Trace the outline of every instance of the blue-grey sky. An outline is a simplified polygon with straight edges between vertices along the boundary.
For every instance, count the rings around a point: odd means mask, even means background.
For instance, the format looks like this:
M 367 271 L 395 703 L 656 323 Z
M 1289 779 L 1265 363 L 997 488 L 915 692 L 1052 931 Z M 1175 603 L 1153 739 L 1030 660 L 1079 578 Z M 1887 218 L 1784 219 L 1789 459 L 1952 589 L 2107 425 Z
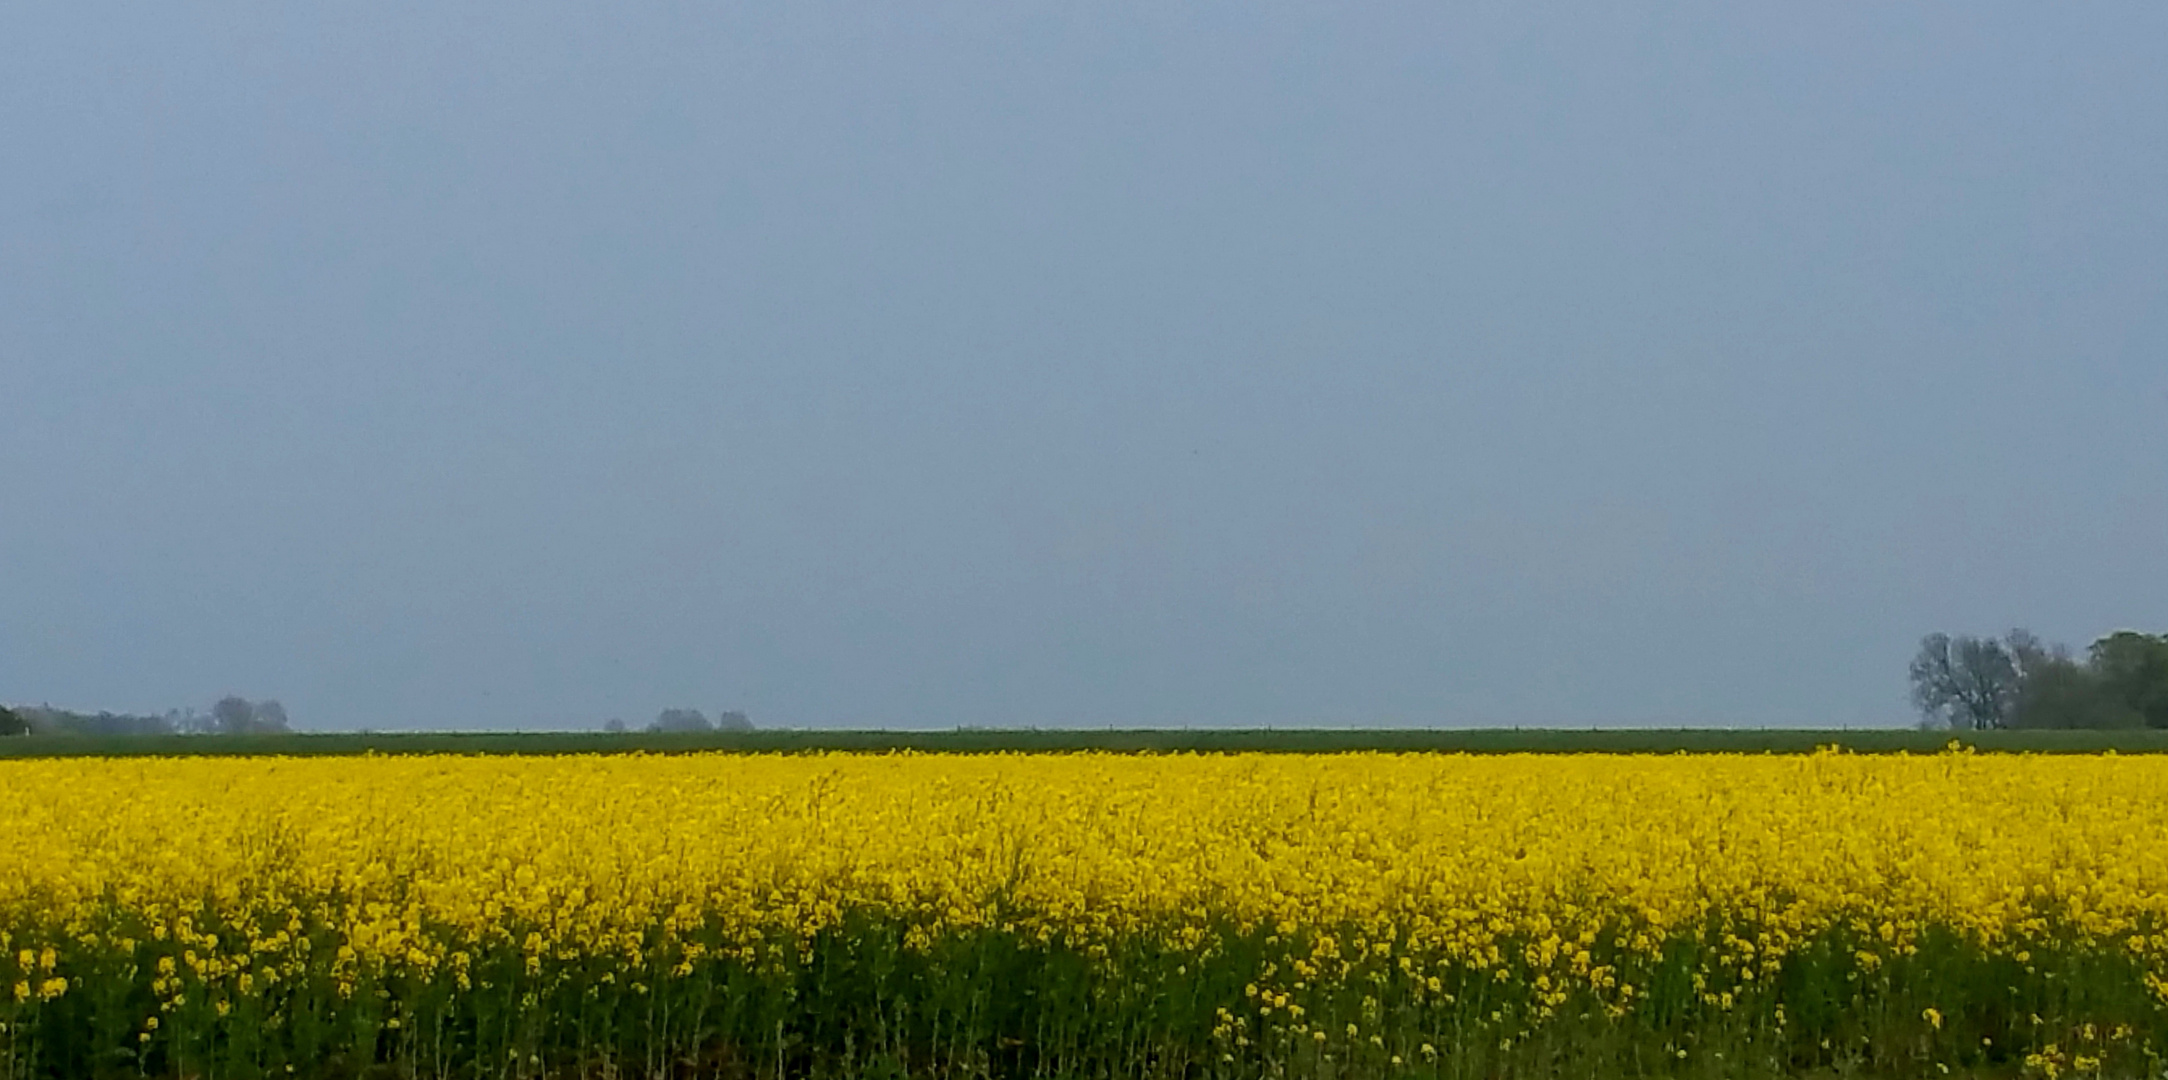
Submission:
M 233 2 L 156 4 L 15 0 L 0 19 L 0 699 L 130 711 L 275 695 L 304 727 L 585 727 L 674 705 L 745 709 L 762 725 L 1905 724 L 1904 666 L 1920 634 L 2030 628 L 2076 645 L 2117 626 L 2168 626 L 2168 8 L 2160 4 L 920 3 Z

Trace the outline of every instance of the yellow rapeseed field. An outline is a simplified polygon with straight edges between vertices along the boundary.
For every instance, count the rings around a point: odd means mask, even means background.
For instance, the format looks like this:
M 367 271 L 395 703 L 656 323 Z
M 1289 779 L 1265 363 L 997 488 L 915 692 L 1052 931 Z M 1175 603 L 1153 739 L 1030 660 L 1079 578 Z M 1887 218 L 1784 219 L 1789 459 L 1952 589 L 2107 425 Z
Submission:
M 1637 1032 L 1666 1062 L 1714 1047 L 1699 1031 L 1796 1057 L 1799 1038 L 1902 1039 L 1918 1060 L 2000 1054 L 1995 1034 L 2044 1073 L 2086 1067 L 2151 1038 L 2168 980 L 2168 756 L 1866 755 L 1805 756 L 1109 755 L 768 755 L 127 759 L 0 762 L 12 836 L 0 848 L 0 977 L 12 1053 L 111 1037 L 157 1068 L 182 1071 L 185 1053 L 289 1060 L 298 1051 L 270 1034 L 336 1015 L 340 1051 L 413 1063 L 421 1049 L 351 1036 L 425 1026 L 549 1073 L 549 1055 L 609 1056 L 609 1029 L 551 1034 L 530 1017 L 493 1036 L 483 998 L 503 993 L 507 1018 L 597 1001 L 613 1026 L 632 1022 L 605 998 L 660 999 L 680 983 L 704 985 L 700 1016 L 667 1037 L 677 1054 L 736 1040 L 730 995 L 762 987 L 764 1016 L 805 1031 L 792 1053 L 817 1053 L 823 1019 L 790 1012 L 841 994 L 821 973 L 864 987 L 931 956 L 958 972 L 958 942 L 974 942 L 974 981 L 1055 978 L 1052 957 L 1073 957 L 1084 1008 L 1105 1007 L 1113 978 L 1164 1039 L 1197 1038 L 1180 1068 L 1135 1050 L 1131 1072 L 1310 1068 L 1440 1069 L 1479 1031 L 1486 1055 L 1558 1027 Z M 1035 1036 L 997 1029 L 1027 987 L 994 988 L 949 1051 L 983 1035 L 978 1067 Z M 2106 989 L 2076 999 L 2055 972 L 2087 972 Z M 934 1020 L 910 1069 L 944 1052 Z

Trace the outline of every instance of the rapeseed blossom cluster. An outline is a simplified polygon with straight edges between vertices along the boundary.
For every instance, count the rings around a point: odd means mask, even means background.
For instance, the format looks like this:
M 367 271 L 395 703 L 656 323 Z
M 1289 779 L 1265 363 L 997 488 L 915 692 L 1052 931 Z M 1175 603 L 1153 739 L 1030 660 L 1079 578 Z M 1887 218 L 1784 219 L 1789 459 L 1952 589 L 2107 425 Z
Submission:
M 1829 1065 L 2010 1066 L 2042 1073 L 2096 1071 L 2168 1048 L 2168 757 L 1813 754 L 1809 756 L 1115 755 L 758 755 L 47 760 L 0 762 L 0 796 L 15 814 L 0 860 L 0 1060 L 7 1073 L 287 1075 L 286 1069 L 380 1066 L 408 1075 L 686 1074 L 1131 1075 L 1532 1075 L 1594 1063 L 1622 1071 L 1747 1073 Z

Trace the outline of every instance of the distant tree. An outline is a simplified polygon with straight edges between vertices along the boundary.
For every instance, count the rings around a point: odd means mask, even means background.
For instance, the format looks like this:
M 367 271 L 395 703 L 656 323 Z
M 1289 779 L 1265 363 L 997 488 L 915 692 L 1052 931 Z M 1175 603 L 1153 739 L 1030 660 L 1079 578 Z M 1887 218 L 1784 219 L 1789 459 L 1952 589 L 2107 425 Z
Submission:
M 2009 718 L 2009 727 L 2025 729 L 2127 729 L 2145 726 L 2143 716 L 2120 700 L 2093 666 L 2071 659 L 2067 652 L 2059 651 L 2039 656 L 2022 666 L 2020 686 Z
M 48 705 L 37 706 L 16 706 L 11 709 L 27 728 L 29 734 L 42 735 L 61 733 L 65 730 L 57 722 L 61 713 Z
M 1938 633 L 1924 637 L 1910 669 L 1912 702 L 1929 721 L 1960 729 L 1985 730 L 2005 727 L 2017 700 L 2021 681 L 2019 663 L 2009 647 L 1994 638 L 1956 637 Z M 2026 653 L 2032 652 L 2038 641 L 2020 630 L 2011 635 Z
M 703 713 L 696 709 L 671 708 L 663 710 L 648 730 L 661 733 L 707 732 L 715 729 Z
M 622 719 L 613 717 L 604 722 L 603 729 L 605 733 L 616 735 L 626 733 L 628 729 L 626 724 Z
M 29 734 L 31 729 L 28 720 L 9 708 L 0 705 L 0 737 Z
M 220 735 L 280 734 L 290 733 L 289 719 L 284 708 L 275 698 L 254 703 L 237 695 L 228 695 L 214 704 L 211 713 L 211 730 Z
M 2015 666 L 2021 683 L 2035 668 L 2045 668 L 2060 662 L 2070 662 L 2071 656 L 2068 648 L 2059 644 L 2052 645 L 2042 640 L 2028 630 L 2017 627 L 2003 637 L 2003 646 Z
M 45 705 L 16 707 L 13 711 L 29 728 L 30 733 L 42 735 L 64 735 L 100 738 L 150 736 L 171 734 L 173 729 L 164 717 L 114 713 L 109 711 L 94 713 L 80 713 Z
M 2140 716 L 2147 727 L 2168 728 L 2168 635 L 2148 635 L 2127 630 L 2104 636 L 2090 647 L 2089 656 L 2092 666 L 2111 695 Z
M 253 727 L 255 714 L 253 704 L 245 698 L 235 695 L 228 695 L 215 702 L 211 710 L 215 732 L 222 735 L 249 734 Z
M 255 732 L 262 733 L 289 734 L 291 731 L 288 715 L 281 702 L 275 699 L 265 699 L 254 704 L 254 712 Z
M 728 732 L 750 732 L 754 730 L 754 726 L 745 712 L 736 710 L 730 710 L 719 713 L 715 724 L 716 730 Z

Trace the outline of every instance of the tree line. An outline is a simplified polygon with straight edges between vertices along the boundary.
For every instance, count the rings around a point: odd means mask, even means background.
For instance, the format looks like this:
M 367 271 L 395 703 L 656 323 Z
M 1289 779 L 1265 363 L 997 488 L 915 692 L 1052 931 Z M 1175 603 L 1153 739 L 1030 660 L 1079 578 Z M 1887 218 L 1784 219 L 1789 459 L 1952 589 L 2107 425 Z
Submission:
M 2120 630 L 2096 640 L 2081 657 L 2062 645 L 2049 645 L 2020 628 L 1998 638 L 1932 634 L 1923 639 L 1910 668 L 1911 699 L 1923 716 L 1923 726 L 1975 730 L 2012 729 L 2109 729 L 2168 728 L 2168 636 Z
M 2016 729 L 2168 729 L 2168 635 L 2123 630 L 2099 638 L 2080 656 L 2062 645 L 2051 645 L 2018 628 L 1998 638 L 1931 634 L 1923 639 L 1909 669 L 1912 702 L 1923 716 L 1922 726 L 1971 730 Z M 23 735 L 130 736 L 283 734 L 292 731 L 285 707 L 275 699 L 252 700 L 229 694 L 203 714 L 189 708 L 156 715 L 75 712 L 48 706 L 0 706 L 0 736 Z M 660 733 L 747 732 L 755 729 L 744 711 L 724 710 L 711 720 L 697 708 L 669 708 L 641 730 Z M 602 726 L 607 733 L 627 733 L 633 729 L 615 717 Z
M 207 713 L 192 709 L 170 710 L 163 714 L 87 713 L 46 706 L 0 706 L 0 735 L 62 735 L 92 737 L 279 734 L 290 733 L 292 729 L 285 707 L 275 699 L 252 700 L 232 694 L 213 704 Z
M 754 726 L 744 711 L 724 710 L 712 721 L 700 710 L 691 708 L 669 708 L 661 711 L 655 720 L 644 727 L 644 731 L 654 733 L 752 732 Z M 611 718 L 602 726 L 605 733 L 618 734 L 630 733 L 631 729 L 621 718 Z
M 207 713 L 185 708 L 155 715 L 102 712 L 88 713 L 43 706 L 0 706 L 0 736 L 25 735 L 61 735 L 95 737 L 288 734 L 293 730 L 285 707 L 274 698 L 255 701 L 231 694 L 215 703 Z M 712 720 L 699 709 L 667 708 L 641 730 L 660 733 L 751 732 L 754 726 L 744 711 L 722 710 Z M 631 730 L 620 718 L 606 721 L 604 731 L 625 734 Z

